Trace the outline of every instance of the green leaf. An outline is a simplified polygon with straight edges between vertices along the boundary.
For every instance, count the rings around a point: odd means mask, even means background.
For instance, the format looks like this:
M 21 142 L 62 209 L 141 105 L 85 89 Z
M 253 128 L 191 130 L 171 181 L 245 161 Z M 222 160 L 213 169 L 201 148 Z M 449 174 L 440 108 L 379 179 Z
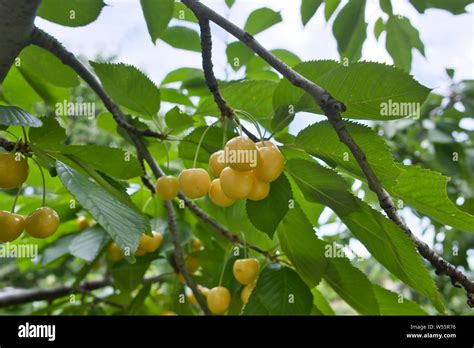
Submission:
M 244 27 L 244 31 L 245 31 L 252 35 L 255 35 L 282 21 L 282 18 L 280 13 L 273 10 L 269 8 L 263 7 L 265 8 L 260 8 L 252 12 L 249 16 Z
M 169 128 L 174 130 L 179 131 L 190 128 L 196 121 L 189 115 L 181 111 L 179 107 L 174 107 L 166 113 L 165 118 L 166 123 Z
M 84 26 L 96 20 L 100 14 L 105 4 L 102 0 L 70 0 L 66 1 L 62 0 L 43 0 L 42 4 L 38 12 L 38 16 L 55 23 L 66 26 L 75 27 Z
M 391 0 L 380 0 L 380 6 L 383 11 L 390 16 L 394 15 L 393 14 L 393 10 Z
M 245 315 L 308 315 L 311 311 L 313 299 L 312 293 L 296 272 L 289 268 L 278 264 L 271 264 L 263 269 L 258 279 L 257 284 L 251 295 L 243 313 Z
M 75 237 L 72 233 L 71 235 L 67 235 L 56 240 L 53 244 L 48 246 L 42 253 L 41 258 L 41 263 L 45 266 L 62 257 L 69 253 L 69 248 L 71 243 Z
M 336 315 L 334 311 L 331 307 L 327 300 L 325 299 L 323 295 L 317 288 L 314 288 L 310 291 L 312 291 L 313 297 L 313 303 L 315 307 L 316 307 L 318 312 L 317 314 L 320 315 L 332 316 Z
M 263 125 L 268 126 L 271 118 L 273 115 L 272 96 L 277 85 L 275 82 L 262 80 L 256 81 L 251 80 L 238 83 L 235 83 L 227 87 L 221 89 L 221 93 L 231 107 L 238 109 L 247 111 Z M 220 111 L 216 105 L 212 97 L 208 97 L 201 102 L 197 109 L 196 114 L 201 115 L 206 115 L 218 117 L 220 116 Z
M 152 42 L 156 42 L 156 41 L 166 29 L 169 23 L 173 17 L 175 1 L 173 0 L 162 0 L 158 1 L 154 0 L 140 0 L 140 1 L 150 36 L 151 36 Z
M 462 211 L 449 199 L 446 189 L 448 178 L 436 172 L 412 166 L 405 166 L 395 163 L 391 154 L 384 140 L 368 127 L 353 123 L 346 123 L 347 129 L 365 154 L 368 161 L 377 177 L 389 192 L 411 206 L 442 224 L 451 226 L 458 229 L 469 232 L 474 232 L 474 216 Z M 340 142 L 337 135 L 328 122 L 324 121 L 308 127 L 300 132 L 295 142 L 296 146 L 321 159 L 332 166 L 340 168 L 365 181 L 365 176 L 347 147 Z M 426 183 L 424 186 L 419 183 Z
M 405 204 L 415 207 L 418 211 L 431 217 L 438 222 L 444 225 L 449 225 L 457 229 L 469 232 L 474 233 L 474 216 L 458 208 L 449 198 L 447 192 L 447 185 L 449 178 L 437 172 L 419 167 L 398 165 L 402 170 L 401 174 L 397 177 L 396 182 L 393 186 L 389 187 L 390 192 L 401 199 Z
M 420 38 L 418 30 L 412 26 L 408 18 L 397 16 L 391 16 L 388 21 L 386 27 L 387 36 L 386 41 L 386 47 L 394 61 L 395 65 L 409 71 L 411 70 L 412 54 L 412 49 L 416 48 L 420 53 L 424 55 L 424 45 Z
M 325 17 L 326 21 L 330 21 L 329 20 L 332 16 L 338 7 L 339 7 L 341 0 L 325 0 Z
M 90 62 L 105 88 L 109 94 L 116 102 L 146 118 L 150 119 L 157 114 L 160 108 L 160 92 L 156 85 L 142 72 L 135 67 L 121 63 L 117 64 Z
M 74 156 L 94 169 L 115 178 L 127 180 L 133 178 L 143 175 L 143 171 L 137 159 L 128 152 L 121 149 L 95 145 L 70 145 L 60 150 L 64 154 Z
M 141 257 L 133 264 L 123 261 L 115 263 L 110 269 L 110 273 L 112 277 L 115 286 L 122 291 L 127 293 L 132 291 L 138 287 L 138 285 L 142 284 L 144 276 L 146 272 L 150 265 L 150 260 L 145 257 Z
M 204 75 L 202 69 L 190 68 L 185 67 L 183 68 L 179 68 L 168 73 L 162 82 L 162 86 L 170 83 L 179 82 L 184 82 L 198 78 L 204 80 Z
M 240 41 L 236 41 L 231 43 L 227 45 L 226 52 L 227 58 L 229 63 L 234 71 L 238 71 L 241 67 L 246 65 L 249 61 L 255 55 L 253 51 Z
M 182 2 L 178 1 L 179 2 L 175 2 L 174 9 L 174 18 L 177 19 L 187 21 L 193 23 L 198 23 L 198 20 L 192 11 L 185 5 Z
M 378 301 L 381 315 L 395 315 L 418 316 L 423 316 L 428 314 L 422 309 L 414 302 L 408 299 L 404 298 L 400 295 L 373 284 L 373 288 Z
M 62 147 L 64 142 L 67 138 L 65 129 L 61 126 L 55 118 L 46 117 L 42 118 L 43 125 L 38 128 L 29 128 L 29 139 L 32 146 L 36 147 L 42 150 L 54 150 Z
M 356 61 L 360 59 L 362 54 L 362 46 L 366 38 L 366 32 L 367 24 L 365 21 L 365 12 L 366 0 L 359 0 L 357 1 L 349 1 L 341 11 L 336 18 L 333 25 L 333 32 L 338 44 L 338 49 L 341 59 L 347 58 L 350 61 Z
M 201 52 L 200 37 L 198 33 L 194 30 L 183 26 L 172 26 L 167 28 L 165 32 L 162 34 L 161 39 L 173 47 L 176 48 L 198 52 Z
M 89 263 L 93 261 L 97 257 L 100 252 L 110 240 L 109 236 L 106 233 L 100 226 L 95 226 L 91 228 L 76 235 L 72 241 L 69 246 L 69 252 L 74 256 L 82 259 Z
M 36 46 L 28 46 L 21 52 L 20 57 L 21 64 L 27 66 L 45 80 L 59 87 L 74 87 L 79 85 L 79 79 L 76 73 L 68 66 L 64 64 L 55 56 L 48 51 Z
M 248 80 L 257 79 L 256 77 L 263 72 L 272 72 L 274 71 L 272 67 L 260 57 L 255 54 L 248 62 L 246 68 L 246 73 Z M 287 50 L 281 49 L 277 49 L 269 51 L 279 59 L 289 66 L 293 66 L 299 64 L 301 61 L 299 57 L 293 53 Z M 275 73 L 275 80 L 279 81 L 280 77 Z
M 161 99 L 162 101 L 179 105 L 186 106 L 194 107 L 194 105 L 188 97 L 180 91 L 175 89 L 169 88 L 161 88 L 160 91 L 161 95 Z
M 230 8 L 234 5 L 235 1 L 236 0 L 225 0 L 226 5 Z
M 355 119 L 390 120 L 406 117 L 417 117 L 421 106 L 431 91 L 415 81 L 411 75 L 397 68 L 378 63 L 360 62 L 352 64 L 346 67 L 333 61 L 314 61 L 298 64 L 294 69 L 304 76 L 329 91 L 334 98 L 341 101 L 346 105 L 347 111 L 342 116 Z M 301 111 L 323 114 L 311 97 L 295 87 L 289 81 L 284 79 L 278 84 L 273 97 L 273 105 L 276 115 L 271 124 L 276 124 L 288 115 L 289 106 L 293 106 L 296 112 Z
M 434 8 L 447 10 L 453 14 L 459 14 L 466 13 L 465 9 L 469 4 L 473 3 L 473 0 L 452 0 L 448 1 L 442 0 L 410 0 L 413 6 L 417 9 L 419 13 L 424 13 L 426 9 Z
M 291 187 L 285 175 L 281 175 L 279 178 L 270 184 L 270 193 L 265 199 L 258 201 L 247 200 L 246 209 L 249 219 L 255 227 L 264 232 L 272 239 L 275 232 L 280 222 L 289 210 L 289 202 L 292 197 Z
M 347 258 L 336 255 L 335 257 L 330 257 L 324 277 L 325 281 L 333 288 L 340 297 L 359 313 L 365 315 L 380 315 L 379 306 L 374 291 L 373 286 L 364 274 L 350 262 Z M 342 249 L 334 252 L 342 253 Z M 334 244 L 330 247 L 334 250 Z
M 305 27 L 307 23 L 308 23 L 315 14 L 320 6 L 322 4 L 323 0 L 302 0 L 301 7 L 300 9 L 302 22 Z
M 374 28 L 374 34 L 377 40 L 378 40 L 380 36 L 386 28 L 383 18 L 380 17 L 376 22 Z
M 138 247 L 141 234 L 145 232 L 148 228 L 147 224 L 143 216 L 130 208 L 118 200 L 108 192 L 85 176 L 73 169 L 58 161 L 56 165 L 58 175 L 62 183 L 68 190 L 106 231 L 117 244 L 129 260 L 134 260 L 134 253 Z
M 316 235 L 313 227 L 297 203 L 295 203 L 295 207 L 290 209 L 278 227 L 278 235 L 283 252 L 291 261 L 296 270 L 309 287 L 312 288 L 318 285 L 326 271 L 329 260 L 324 255 L 326 243 L 320 240 Z
M 140 311 L 143 306 L 146 299 L 150 294 L 150 292 L 152 284 L 148 283 L 149 284 L 144 284 L 140 290 L 134 298 L 127 309 L 126 314 L 129 315 L 134 315 L 139 314 Z
M 291 160 L 286 163 L 287 170 L 293 177 L 303 192 L 307 200 L 323 203 L 332 209 L 355 236 L 362 242 L 372 255 L 376 259 L 398 278 L 430 299 L 441 313 L 444 309 L 433 281 L 421 260 L 411 239 L 397 226 L 391 221 L 351 194 L 348 190 L 346 182 L 333 171 L 323 167 L 316 163 L 304 160 Z
M 0 106 L 0 125 L 14 126 L 14 125 L 18 126 L 41 127 L 43 121 L 33 116 L 24 110 L 18 107 L 12 106 Z

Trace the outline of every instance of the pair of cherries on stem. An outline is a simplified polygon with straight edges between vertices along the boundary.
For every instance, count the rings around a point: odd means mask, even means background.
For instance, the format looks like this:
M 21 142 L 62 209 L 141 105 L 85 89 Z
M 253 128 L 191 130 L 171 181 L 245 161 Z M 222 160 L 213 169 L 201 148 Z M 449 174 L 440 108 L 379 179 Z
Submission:
M 55 233 L 59 226 L 60 220 L 58 214 L 52 209 L 44 206 L 37 209 L 26 217 L 14 213 L 14 208 L 11 212 L 5 211 L 0 211 L 0 243 L 11 242 L 17 239 L 25 229 L 30 236 L 37 238 L 46 238 Z M 19 189 L 28 177 L 29 171 L 29 167 L 26 159 L 17 154 L 7 153 L 2 153 L 0 156 L 0 188 L 5 189 Z

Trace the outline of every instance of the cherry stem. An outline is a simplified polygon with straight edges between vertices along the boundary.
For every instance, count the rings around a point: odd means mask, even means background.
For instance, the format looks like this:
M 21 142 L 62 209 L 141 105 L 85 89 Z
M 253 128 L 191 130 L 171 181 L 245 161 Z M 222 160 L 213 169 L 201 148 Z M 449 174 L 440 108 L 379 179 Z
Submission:
M 199 141 L 197 147 L 194 158 L 193 164 L 193 168 L 196 168 L 197 161 L 201 145 L 207 133 L 215 124 L 219 122 L 219 119 L 208 126 L 201 136 Z
M 12 214 L 15 213 L 15 208 L 21 191 L 21 186 L 20 186 L 17 191 L 13 204 L 12 209 L 11 207 L 11 212 Z
M 46 205 L 46 186 L 44 173 L 42 168 L 38 161 L 32 157 L 32 159 L 36 164 L 38 167 L 39 168 L 42 179 L 43 190 L 42 205 L 44 208 Z
M 246 117 L 252 123 L 256 129 L 259 135 L 261 141 L 263 138 L 263 136 L 259 125 L 257 120 L 249 113 L 243 110 L 234 110 L 234 111 L 242 116 Z
M 25 127 L 24 126 L 20 127 L 22 128 L 23 135 L 25 143 L 29 142 L 28 141 L 28 139 Z
M 230 254 L 233 248 L 233 245 L 231 245 L 231 246 L 227 252 L 226 252 L 223 265 L 221 272 L 218 286 L 221 286 L 223 279 L 223 275 L 224 277 L 225 270 L 228 260 Z
M 247 246 L 245 233 L 242 230 L 241 232 L 243 239 L 244 256 L 245 260 L 247 257 Z
M 224 117 L 223 122 L 223 139 L 222 148 L 224 148 L 227 141 L 227 121 Z

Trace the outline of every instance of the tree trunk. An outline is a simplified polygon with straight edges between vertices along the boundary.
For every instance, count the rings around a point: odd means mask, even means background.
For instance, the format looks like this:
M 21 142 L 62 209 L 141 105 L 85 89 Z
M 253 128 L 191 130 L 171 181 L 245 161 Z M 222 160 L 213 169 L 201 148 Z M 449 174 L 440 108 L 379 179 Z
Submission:
M 34 20 L 42 0 L 0 0 L 0 82 L 2 84 L 12 64 L 23 48 L 29 45 L 30 35 L 34 27 Z

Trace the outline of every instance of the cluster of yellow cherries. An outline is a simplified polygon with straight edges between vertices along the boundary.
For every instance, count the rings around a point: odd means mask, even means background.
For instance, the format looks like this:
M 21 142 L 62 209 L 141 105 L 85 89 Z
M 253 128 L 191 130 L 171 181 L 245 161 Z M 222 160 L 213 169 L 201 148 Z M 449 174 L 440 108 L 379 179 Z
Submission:
M 31 236 L 35 238 L 47 238 L 56 232 L 60 223 L 59 215 L 52 209 L 44 206 L 37 209 L 26 217 L 14 213 L 14 206 L 11 212 L 5 211 L 0 211 L 0 243 L 11 242 L 19 238 L 24 230 Z M 0 153 L 0 189 L 20 189 L 23 184 L 27 179 L 29 174 L 29 168 L 27 160 L 18 154 L 10 153 Z
M 192 168 L 183 170 L 177 179 L 172 176 L 164 176 L 158 179 L 156 186 L 157 196 L 164 200 L 172 200 L 177 196 L 180 190 L 189 198 L 194 199 L 209 195 L 210 200 L 216 205 L 222 207 L 228 207 L 234 204 L 237 200 L 248 199 L 256 201 L 265 199 L 270 192 L 270 183 L 278 178 L 284 169 L 284 158 L 276 145 L 269 141 L 254 142 L 246 136 L 238 136 L 228 141 L 223 149 L 211 154 L 209 161 L 209 170 L 214 178 L 212 182 L 208 172 L 201 168 Z M 252 154 L 254 155 L 254 161 L 250 161 Z M 235 160 L 225 161 L 231 157 Z

